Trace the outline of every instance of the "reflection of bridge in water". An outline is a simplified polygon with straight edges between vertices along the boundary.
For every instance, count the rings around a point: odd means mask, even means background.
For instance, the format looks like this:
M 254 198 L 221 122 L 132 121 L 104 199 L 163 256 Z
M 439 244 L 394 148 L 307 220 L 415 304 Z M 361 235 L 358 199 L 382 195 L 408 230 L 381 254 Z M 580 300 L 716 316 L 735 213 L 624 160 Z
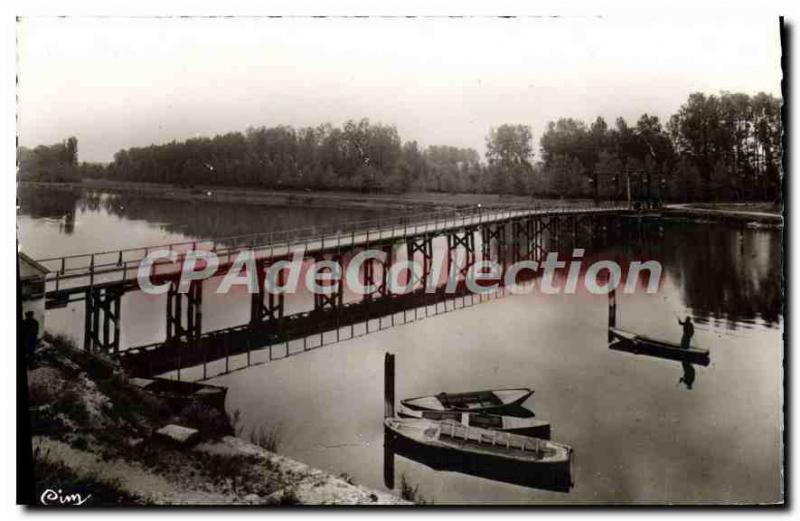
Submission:
M 608 238 L 631 211 L 621 206 L 578 209 L 534 209 L 449 211 L 408 216 L 385 220 L 357 222 L 335 227 L 286 231 L 100 252 L 38 260 L 51 271 L 46 280 L 46 302 L 48 308 L 62 307 L 74 302 L 84 302 L 84 350 L 107 353 L 118 358 L 131 374 L 147 376 L 175 371 L 180 379 L 182 369 L 201 366 L 202 379 L 217 375 L 208 373 L 209 364 L 225 363 L 220 372 L 230 372 L 230 357 L 243 356 L 251 366 L 254 351 L 266 352 L 266 360 L 281 358 L 385 327 L 387 321 L 394 325 L 449 311 L 504 294 L 502 284 L 492 295 L 470 293 L 463 279 L 465 268 L 480 260 L 492 260 L 503 266 L 522 260 L 541 260 L 548 250 L 588 245 Z M 248 323 L 214 331 L 202 332 L 203 284 L 194 280 L 186 293 L 178 291 L 182 262 L 187 253 L 201 250 L 214 253 L 220 260 L 215 276 L 224 274 L 241 251 L 252 250 L 259 275 L 259 291 L 250 296 L 250 319 Z M 264 288 L 264 275 L 271 264 L 290 259 L 295 251 L 302 251 L 304 259 L 333 261 L 342 268 L 360 251 L 377 249 L 387 253 L 384 259 L 367 258 L 360 270 L 364 285 L 375 290 L 350 303 L 344 300 L 342 283 L 334 293 L 314 295 L 313 309 L 285 315 L 284 295 L 271 293 Z M 156 250 L 175 252 L 179 262 L 160 260 L 153 265 L 151 280 L 168 283 L 165 316 L 167 332 L 164 341 L 145 346 L 119 346 L 122 321 L 121 298 L 126 292 L 139 291 L 138 268 L 147 255 Z M 454 292 L 445 293 L 445 285 L 425 288 L 433 265 L 433 240 L 446 238 L 448 274 L 457 255 L 465 260 Z M 423 272 L 410 281 L 415 288 L 404 294 L 393 294 L 386 274 L 398 260 L 397 247 L 404 247 L 406 260 L 417 262 Z M 408 320 L 407 311 L 413 310 L 414 319 Z

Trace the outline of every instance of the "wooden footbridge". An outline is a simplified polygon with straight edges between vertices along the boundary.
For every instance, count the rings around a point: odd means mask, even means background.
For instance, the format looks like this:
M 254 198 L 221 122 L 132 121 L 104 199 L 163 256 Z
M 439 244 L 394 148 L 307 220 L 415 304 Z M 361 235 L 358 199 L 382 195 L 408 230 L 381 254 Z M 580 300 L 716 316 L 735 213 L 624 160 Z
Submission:
M 251 351 L 267 349 L 271 360 L 275 344 L 287 345 L 290 341 L 335 331 L 338 340 L 341 329 L 349 327 L 352 336 L 355 323 L 366 324 L 368 333 L 370 321 L 420 307 L 443 306 L 447 310 L 447 300 L 467 297 L 469 293 L 462 279 L 454 293 L 445 293 L 443 287 L 416 289 L 401 295 L 392 293 L 386 275 L 397 258 L 392 252 L 404 245 L 407 260 L 418 260 L 422 268 L 421 281 L 427 280 L 433 261 L 433 239 L 446 237 L 448 266 L 460 249 L 467 266 L 480 259 L 491 259 L 503 265 L 525 259 L 540 260 L 547 252 L 568 242 L 574 247 L 586 245 L 584 241 L 605 237 L 615 229 L 614 223 L 634 213 L 627 207 L 599 207 L 595 208 L 536 208 L 451 210 L 333 226 L 175 243 L 36 260 L 51 271 L 46 278 L 45 300 L 48 309 L 84 302 L 84 349 L 115 356 L 132 375 L 147 376 L 174 371 L 202 365 L 203 378 L 209 377 L 205 367 L 211 362 L 224 360 L 227 371 L 229 357 L 245 354 L 249 364 Z M 365 286 L 377 288 L 354 302 L 343 302 L 342 286 L 332 295 L 315 295 L 313 309 L 285 316 L 283 295 L 265 291 L 263 274 L 270 265 L 301 252 L 304 259 L 333 261 L 342 267 L 357 252 L 377 248 L 387 253 L 384 260 L 368 259 L 361 268 Z M 250 322 L 235 327 L 205 332 L 202 327 L 203 282 L 194 280 L 186 293 L 178 290 L 181 267 L 187 254 L 199 251 L 213 252 L 219 260 L 217 275 L 225 273 L 242 250 L 252 251 L 259 274 L 259 291 L 250 297 Z M 150 271 L 153 283 L 168 283 L 165 316 L 167 331 L 164 341 L 145 346 L 120 346 L 120 330 L 123 324 L 121 297 L 128 292 L 141 290 L 136 274 L 145 257 L 156 250 L 175 253 L 178 262 L 163 259 L 155 263 Z

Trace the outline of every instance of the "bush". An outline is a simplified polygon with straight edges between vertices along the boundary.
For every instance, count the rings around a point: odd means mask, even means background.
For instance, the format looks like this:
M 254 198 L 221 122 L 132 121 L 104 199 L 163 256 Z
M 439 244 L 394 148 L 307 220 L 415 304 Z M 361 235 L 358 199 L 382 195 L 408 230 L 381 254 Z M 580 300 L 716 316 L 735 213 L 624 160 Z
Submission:
M 400 492 L 401 498 L 414 503 L 423 505 L 429 503 L 418 491 L 419 485 L 414 486 L 412 487 L 406 478 L 405 474 L 401 475 Z
M 178 416 L 178 423 L 198 430 L 205 436 L 213 438 L 217 438 L 234 434 L 234 430 L 228 417 L 225 413 L 197 402 L 190 404 L 182 410 Z
M 275 506 L 282 506 L 297 505 L 301 504 L 300 500 L 297 494 L 295 487 L 289 487 L 284 489 L 281 495 L 277 498 L 271 500 L 268 504 Z
M 281 431 L 280 426 L 276 426 L 271 428 L 267 428 L 263 425 L 257 429 L 254 428 L 250 436 L 250 441 L 264 449 L 272 452 L 276 452 L 279 445 L 280 445 Z

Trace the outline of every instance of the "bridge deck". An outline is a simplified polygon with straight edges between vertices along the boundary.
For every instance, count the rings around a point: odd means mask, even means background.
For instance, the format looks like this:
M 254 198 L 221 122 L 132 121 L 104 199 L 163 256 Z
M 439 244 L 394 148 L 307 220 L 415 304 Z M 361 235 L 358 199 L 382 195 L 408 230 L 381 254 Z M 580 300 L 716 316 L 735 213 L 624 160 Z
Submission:
M 138 285 L 136 281 L 139 265 L 148 254 L 157 250 L 176 253 L 179 259 L 177 263 L 166 259 L 156 262 L 151 272 L 155 276 L 173 276 L 180 271 L 180 257 L 189 252 L 202 250 L 215 253 L 220 261 L 220 272 L 229 267 L 239 253 L 244 250 L 252 250 L 256 260 L 289 258 L 294 250 L 303 250 L 305 257 L 349 250 L 361 247 L 378 246 L 421 235 L 440 235 L 473 226 L 506 222 L 515 219 L 536 216 L 550 217 L 573 215 L 621 214 L 630 211 L 627 207 L 614 206 L 594 208 L 525 208 L 521 209 L 453 211 L 406 216 L 391 220 L 364 221 L 336 226 L 285 231 L 278 233 L 255 234 L 218 239 L 176 243 L 42 259 L 37 261 L 52 271 L 46 278 L 46 297 L 52 301 L 67 301 L 72 294 L 82 293 L 91 288 L 120 284 L 133 289 Z

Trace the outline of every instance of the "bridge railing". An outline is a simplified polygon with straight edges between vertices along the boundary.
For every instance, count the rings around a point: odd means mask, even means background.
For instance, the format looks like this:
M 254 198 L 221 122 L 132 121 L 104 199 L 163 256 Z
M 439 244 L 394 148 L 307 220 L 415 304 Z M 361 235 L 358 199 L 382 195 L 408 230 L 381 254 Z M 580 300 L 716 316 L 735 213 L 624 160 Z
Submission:
M 96 268 L 120 265 L 127 261 L 140 260 L 152 251 L 165 249 L 169 251 L 184 252 L 201 249 L 215 251 L 227 247 L 251 247 L 263 244 L 299 243 L 306 239 L 318 238 L 325 235 L 345 234 L 355 231 L 370 229 L 384 229 L 399 226 L 408 225 L 432 219 L 447 219 L 449 214 L 459 213 L 453 209 L 431 213 L 417 213 L 377 219 L 350 221 L 346 223 L 268 231 L 214 238 L 189 240 L 177 242 L 156 244 L 147 246 L 109 250 L 40 259 L 36 260 L 53 272 L 64 273 L 78 269 L 85 269 L 92 266 Z
M 116 273 L 122 281 L 135 276 L 135 270 L 140 262 L 152 252 L 158 250 L 176 253 L 179 257 L 193 251 L 202 250 L 214 252 L 221 257 L 231 259 L 241 251 L 247 249 L 274 254 L 288 253 L 292 248 L 303 246 L 308 250 L 363 244 L 388 239 L 405 237 L 439 230 L 504 220 L 514 217 L 545 213 L 553 214 L 582 213 L 625 209 L 621 207 L 592 208 L 527 206 L 496 209 L 479 207 L 424 213 L 417 213 L 369 220 L 353 221 L 345 223 L 248 234 L 212 239 L 201 239 L 133 248 L 103 251 L 36 260 L 51 271 L 47 280 L 55 283 L 55 290 L 59 289 L 59 282 L 75 278 L 89 278 L 90 286 L 97 278 Z M 161 265 L 174 263 L 166 259 L 154 262 L 156 269 Z

